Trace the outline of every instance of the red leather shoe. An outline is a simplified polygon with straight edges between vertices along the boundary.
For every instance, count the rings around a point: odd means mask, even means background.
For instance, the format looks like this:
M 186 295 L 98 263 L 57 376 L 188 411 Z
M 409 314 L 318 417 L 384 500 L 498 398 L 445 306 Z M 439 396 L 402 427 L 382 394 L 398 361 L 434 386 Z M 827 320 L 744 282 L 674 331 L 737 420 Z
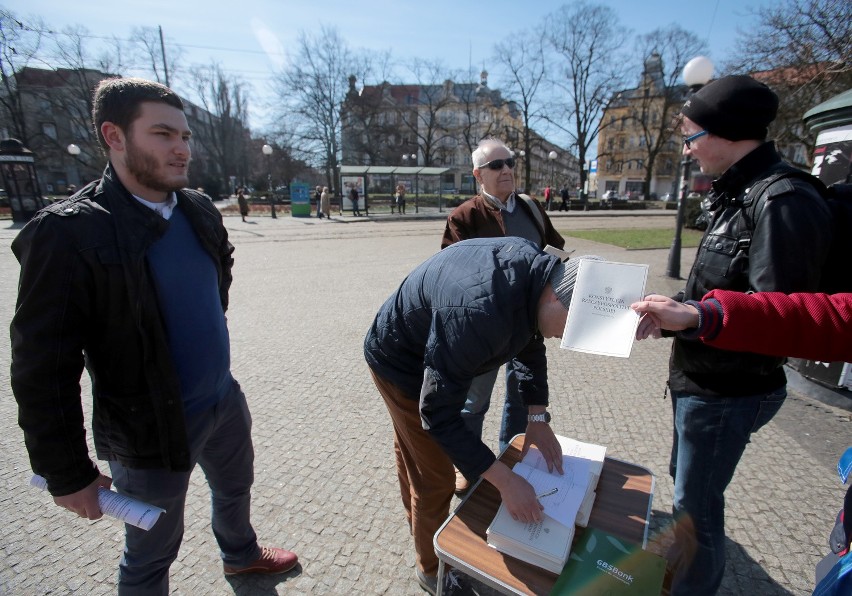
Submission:
M 252 573 L 263 574 L 276 574 L 288 572 L 294 568 L 298 562 L 298 558 L 296 554 L 287 550 L 275 547 L 261 547 L 261 554 L 259 558 L 248 565 L 244 567 L 234 567 L 224 564 L 224 571 L 225 575 L 235 575 Z

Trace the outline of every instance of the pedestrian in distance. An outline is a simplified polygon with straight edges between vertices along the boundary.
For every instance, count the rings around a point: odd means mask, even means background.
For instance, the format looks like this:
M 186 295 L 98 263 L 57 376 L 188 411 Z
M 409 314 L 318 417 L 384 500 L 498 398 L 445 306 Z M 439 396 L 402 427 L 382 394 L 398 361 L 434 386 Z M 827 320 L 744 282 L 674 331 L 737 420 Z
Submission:
M 119 78 L 100 81 L 94 92 L 93 125 L 108 161 L 102 177 L 72 197 L 43 209 L 21 230 L 11 247 L 21 266 L 16 312 L 11 324 L 12 353 L 11 382 L 33 471 L 44 477 L 56 504 L 86 519 L 100 519 L 97 488 L 113 486 L 120 493 L 166 510 L 148 532 L 126 524 L 124 553 L 119 564 L 118 595 L 168 595 L 168 569 L 177 556 L 183 535 L 185 499 L 192 469 L 199 464 L 211 489 L 212 529 L 219 546 L 225 574 L 287 572 L 297 565 L 297 555 L 281 548 L 259 546 L 249 518 L 254 457 L 250 418 L 244 394 L 230 372 L 230 351 L 226 317 L 234 252 L 219 212 L 207 196 L 187 188 L 191 133 L 180 98 L 166 86 L 140 79 Z M 92 379 L 92 427 L 97 458 L 108 461 L 112 478 L 104 475 L 88 456 L 80 384 L 84 364 Z
M 323 187 L 321 194 L 320 206 L 318 214 L 321 217 L 330 218 L 330 192 L 328 187 Z
M 830 217 L 826 203 L 809 182 L 787 178 L 769 186 L 758 196 L 748 196 L 755 184 L 790 166 L 785 164 L 771 141 L 766 140 L 768 127 L 777 113 L 778 98 L 769 87 L 748 76 L 726 76 L 708 84 L 691 96 L 681 109 L 679 126 L 683 136 L 684 154 L 697 161 L 703 174 L 715 177 L 709 196 L 711 217 L 684 290 L 674 298 L 678 301 L 699 300 L 710 290 L 729 290 L 741 292 L 815 292 L 830 245 Z M 753 434 L 772 419 L 786 399 L 786 380 L 782 358 L 758 354 L 726 351 L 707 343 L 676 335 L 672 345 L 668 384 L 671 391 L 674 429 L 669 470 L 674 480 L 674 539 L 667 556 L 672 576 L 672 596 L 715 594 L 723 580 L 725 565 L 724 493 Z M 755 221 L 747 209 L 755 200 L 765 205 Z
M 551 221 L 539 202 L 515 190 L 514 172 L 515 160 L 510 150 L 503 141 L 490 137 L 481 141 L 472 153 L 473 175 L 480 187 L 480 193 L 453 210 L 448 217 L 441 245 L 442 249 L 462 240 L 474 238 L 516 236 L 532 241 L 541 248 L 549 244 L 557 248 L 563 248 L 565 241 L 553 226 Z M 500 450 L 504 449 L 515 435 L 522 432 L 526 424 L 527 411 L 518 389 L 518 365 L 510 359 L 506 364 L 506 391 L 499 437 Z M 485 415 L 489 408 L 492 391 L 499 371 L 499 365 L 474 379 L 469 390 L 463 416 L 466 426 L 480 438 Z M 456 488 L 459 494 L 465 492 L 476 478 L 467 478 L 458 470 Z
M 498 460 L 478 436 L 467 429 L 461 415 L 472 381 L 480 374 L 514 358 L 524 366 L 526 374 L 519 382 L 526 409 L 524 452 L 533 444 L 543 453 L 550 470 L 561 470 L 561 449 L 549 424 L 547 372 L 544 338 L 562 337 L 580 258 L 563 262 L 557 257 L 544 252 L 534 243 L 517 237 L 469 239 L 445 248 L 415 268 L 380 308 L 365 338 L 364 353 L 376 386 L 386 404 L 394 429 L 394 448 L 400 489 L 416 552 L 416 579 L 424 590 L 435 594 L 438 560 L 433 547 L 433 536 L 447 517 L 454 490 L 454 464 L 468 478 L 482 477 L 498 489 L 503 503 L 515 519 L 527 523 L 541 520 L 542 508 L 531 485 Z
M 239 210 L 243 221 L 244 223 L 249 213 L 249 208 L 245 193 L 243 188 L 239 188 L 237 192 L 237 198 Z
M 570 211 L 570 202 L 569 204 L 570 196 L 567 187 L 563 186 L 560 192 L 561 201 L 558 209 L 561 213 L 561 211 Z
M 321 204 L 321 200 L 322 188 L 319 184 L 315 187 L 314 200 L 317 207 L 317 217 L 320 218 L 322 217 Z
M 359 204 L 359 194 L 357 188 L 353 186 L 350 190 L 349 197 L 352 203 L 353 217 L 359 217 L 361 216 Z
M 406 198 L 405 200 L 406 190 L 404 184 L 398 184 L 396 189 L 395 198 L 396 205 L 398 214 L 405 214 L 406 204 Z

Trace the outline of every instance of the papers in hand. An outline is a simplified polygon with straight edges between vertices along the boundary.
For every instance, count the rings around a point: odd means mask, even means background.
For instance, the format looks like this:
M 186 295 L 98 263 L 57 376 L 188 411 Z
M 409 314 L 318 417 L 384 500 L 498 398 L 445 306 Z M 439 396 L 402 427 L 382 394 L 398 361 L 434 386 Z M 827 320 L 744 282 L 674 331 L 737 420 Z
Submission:
M 165 510 L 119 494 L 101 487 L 98 491 L 98 503 L 101 510 L 105 515 L 116 518 L 123 522 L 140 528 L 146 531 L 150 530 Z M 35 475 L 30 479 L 30 484 L 42 490 L 47 490 L 47 482 L 43 477 Z
M 560 347 L 578 352 L 629 358 L 640 316 L 629 306 L 644 297 L 648 266 L 642 264 L 620 263 L 585 259 L 580 262 L 566 324 Z

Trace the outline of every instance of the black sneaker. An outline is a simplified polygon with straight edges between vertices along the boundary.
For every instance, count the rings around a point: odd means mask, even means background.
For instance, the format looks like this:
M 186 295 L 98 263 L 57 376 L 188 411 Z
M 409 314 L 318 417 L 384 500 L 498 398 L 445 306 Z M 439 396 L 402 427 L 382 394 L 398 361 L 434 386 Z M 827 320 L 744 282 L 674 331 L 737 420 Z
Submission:
M 435 596 L 437 592 L 437 576 L 429 576 L 424 573 L 418 568 L 416 571 L 416 578 L 421 588 L 433 596 Z

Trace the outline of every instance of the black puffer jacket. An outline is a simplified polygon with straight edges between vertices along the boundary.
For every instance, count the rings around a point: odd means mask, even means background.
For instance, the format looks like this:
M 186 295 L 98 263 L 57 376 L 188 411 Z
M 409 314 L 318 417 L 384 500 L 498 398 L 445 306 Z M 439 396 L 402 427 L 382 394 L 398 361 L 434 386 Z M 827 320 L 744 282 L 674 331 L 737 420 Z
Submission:
M 411 400 L 419 400 L 422 424 L 467 478 L 479 477 L 495 460 L 495 456 L 475 434 L 466 429 L 461 414 L 470 385 L 475 376 L 497 368 L 513 357 L 519 365 L 519 390 L 525 405 L 548 405 L 547 363 L 544 341 L 538 330 L 538 302 L 559 259 L 541 251 L 532 242 L 516 237 L 486 239 L 469 239 L 447 247 L 412 271 L 400 287 L 381 307 L 365 339 L 365 357 L 371 368 L 380 376 L 400 387 Z
M 47 479 L 50 492 L 55 496 L 70 494 L 90 484 L 98 473 L 88 454 L 79 381 L 85 364 L 93 385 L 93 431 L 98 458 L 119 461 L 128 467 L 188 470 L 190 462 L 178 378 L 169 355 L 167 339 L 145 257 L 148 247 L 164 233 L 170 223 L 132 197 L 117 177 L 109 165 L 102 179 L 86 187 L 73 197 L 42 210 L 21 231 L 11 247 L 22 266 L 17 307 L 11 326 L 12 350 L 11 381 L 33 470 Z M 216 266 L 223 309 L 227 309 L 233 251 L 219 213 L 206 196 L 191 190 L 178 191 L 178 202 Z
M 682 296 L 682 300 L 699 300 L 710 290 L 803 292 L 816 291 L 830 242 L 830 215 L 826 203 L 811 185 L 799 179 L 784 178 L 766 189 L 767 200 L 752 232 L 746 219 L 750 202 L 759 199 L 748 195 L 748 189 L 778 169 L 786 166 L 770 141 L 760 146 L 731 167 L 712 185 L 712 219 L 704 235 Z M 708 396 L 743 396 L 771 391 L 783 386 L 786 381 L 782 366 L 784 359 L 748 353 L 720 350 L 703 343 L 676 336 L 670 362 L 670 385 L 673 390 Z

